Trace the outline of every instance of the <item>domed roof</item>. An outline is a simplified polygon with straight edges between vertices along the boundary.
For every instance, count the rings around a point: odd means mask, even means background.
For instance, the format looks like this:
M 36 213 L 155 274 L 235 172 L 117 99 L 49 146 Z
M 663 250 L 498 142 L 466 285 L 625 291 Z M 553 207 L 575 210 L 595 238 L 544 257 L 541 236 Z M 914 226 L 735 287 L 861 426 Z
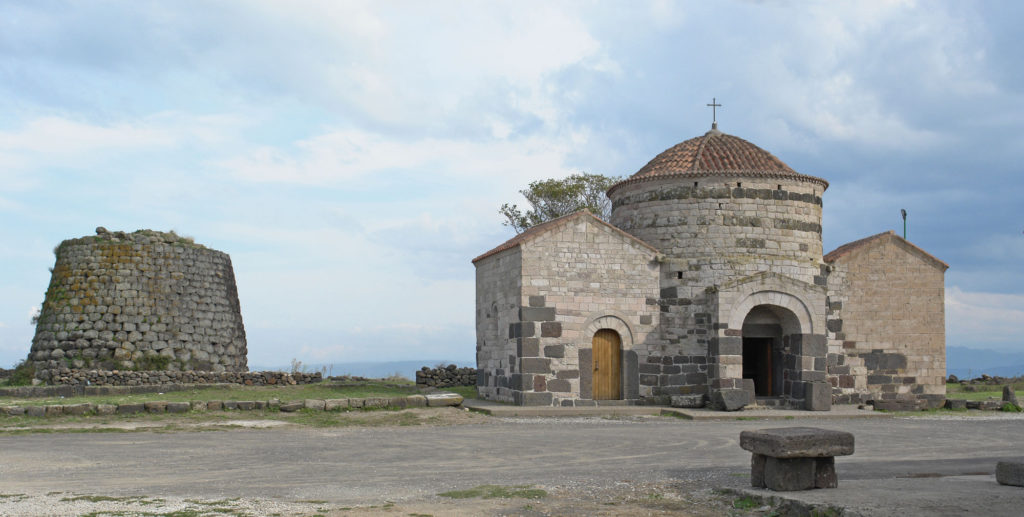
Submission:
M 828 183 L 823 179 L 798 173 L 775 156 L 744 139 L 718 131 L 716 125 L 704 135 L 684 141 L 666 150 L 658 155 L 632 176 L 609 189 L 609 193 L 621 185 L 656 179 L 679 177 L 702 177 L 718 175 L 777 178 L 788 178 L 818 183 L 827 189 Z

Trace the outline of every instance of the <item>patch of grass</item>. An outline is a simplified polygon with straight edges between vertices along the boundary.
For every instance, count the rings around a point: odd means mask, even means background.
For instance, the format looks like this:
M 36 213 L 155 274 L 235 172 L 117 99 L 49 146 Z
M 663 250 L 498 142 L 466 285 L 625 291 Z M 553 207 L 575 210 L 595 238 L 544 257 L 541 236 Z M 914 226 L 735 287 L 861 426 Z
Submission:
M 263 401 L 275 398 L 283 401 L 312 399 L 369 398 L 385 398 L 409 395 L 419 393 L 413 384 L 403 385 L 378 381 L 348 381 L 344 385 L 328 382 L 313 384 L 289 386 L 235 386 L 199 387 L 192 389 L 172 392 L 122 395 L 93 395 L 65 398 L 56 397 L 36 398 L 24 398 L 0 397 L 0 404 L 25 406 L 38 405 L 92 403 L 97 404 L 111 404 L 142 403 L 152 401 L 183 402 L 220 400 L 231 401 L 247 400 L 252 401 Z
M 548 495 L 546 491 L 538 488 L 533 488 L 529 485 L 502 486 L 500 485 L 481 485 L 471 489 L 450 491 L 438 494 L 439 496 L 455 499 L 466 499 L 473 498 L 492 499 L 499 498 L 504 499 L 517 498 L 538 499 L 546 497 Z
M 460 395 L 465 399 L 470 400 L 479 399 L 478 391 L 476 386 L 455 386 L 453 387 L 442 388 L 440 391 L 452 392 L 456 393 Z
M 673 411 L 661 411 L 660 416 L 673 418 L 685 420 L 691 420 L 691 418 L 685 414 Z
M 761 506 L 761 502 L 759 500 L 749 496 L 745 496 L 734 500 L 732 503 L 732 507 L 735 509 L 744 510 L 752 510 Z
M 1006 402 L 1001 406 L 1001 411 L 1006 412 L 1022 412 L 1022 408 L 1010 402 Z

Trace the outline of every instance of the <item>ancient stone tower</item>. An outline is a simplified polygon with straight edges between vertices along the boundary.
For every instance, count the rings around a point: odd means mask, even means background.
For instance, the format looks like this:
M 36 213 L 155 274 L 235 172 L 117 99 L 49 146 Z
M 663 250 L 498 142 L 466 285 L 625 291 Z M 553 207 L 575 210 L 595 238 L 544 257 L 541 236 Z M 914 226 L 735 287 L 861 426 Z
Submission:
M 246 340 L 231 261 L 227 254 L 206 248 L 176 234 L 142 230 L 133 233 L 113 232 L 98 227 L 97 235 L 63 241 L 55 250 L 56 261 L 39 318 L 29 357 L 36 367 L 36 377 L 47 382 L 56 368 L 226 371 L 247 371 Z

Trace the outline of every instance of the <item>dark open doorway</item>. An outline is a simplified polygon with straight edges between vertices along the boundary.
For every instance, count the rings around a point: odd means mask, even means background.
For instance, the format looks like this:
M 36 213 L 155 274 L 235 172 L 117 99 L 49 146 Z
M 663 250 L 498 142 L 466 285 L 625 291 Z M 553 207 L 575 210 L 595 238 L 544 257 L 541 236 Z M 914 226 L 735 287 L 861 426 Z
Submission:
M 773 384 L 772 351 L 774 339 L 770 337 L 743 337 L 743 378 L 754 380 L 755 396 L 770 396 L 775 395 L 772 388 Z
M 780 397 L 784 395 L 785 381 L 784 377 L 783 326 L 784 317 L 790 314 L 787 309 L 770 305 L 757 305 L 745 317 L 742 330 L 742 344 L 743 378 L 753 380 L 756 397 Z

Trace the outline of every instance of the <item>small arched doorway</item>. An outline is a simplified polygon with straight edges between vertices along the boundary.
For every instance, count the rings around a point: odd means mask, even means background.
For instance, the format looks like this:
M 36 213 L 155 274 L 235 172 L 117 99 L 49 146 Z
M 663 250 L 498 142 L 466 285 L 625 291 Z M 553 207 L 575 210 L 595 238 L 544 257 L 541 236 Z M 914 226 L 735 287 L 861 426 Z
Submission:
M 615 330 L 607 329 L 600 329 L 594 335 L 592 339 L 593 368 L 592 373 L 592 399 L 597 400 L 618 400 L 622 398 L 621 381 L 621 337 Z
M 759 305 L 752 308 L 743 321 L 742 332 L 742 354 L 743 378 L 753 380 L 756 397 L 775 397 L 784 395 L 784 359 L 783 340 L 786 324 L 795 317 L 789 310 L 782 307 L 770 305 Z

